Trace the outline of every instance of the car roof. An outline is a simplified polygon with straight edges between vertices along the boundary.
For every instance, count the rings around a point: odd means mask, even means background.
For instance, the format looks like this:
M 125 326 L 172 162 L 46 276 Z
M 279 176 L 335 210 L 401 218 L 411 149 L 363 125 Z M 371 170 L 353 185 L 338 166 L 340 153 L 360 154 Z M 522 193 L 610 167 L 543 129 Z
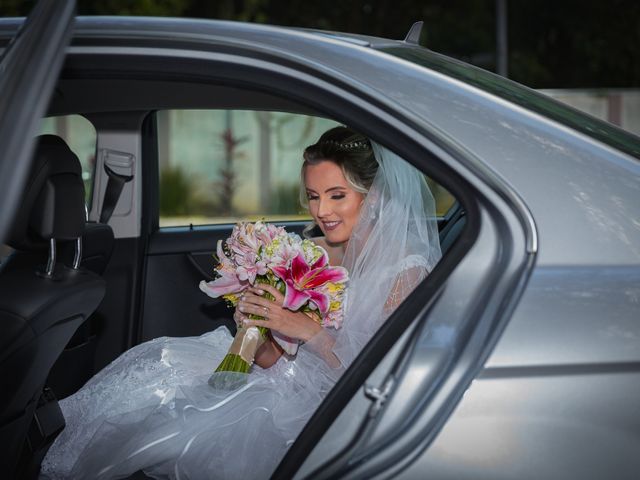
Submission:
M 404 41 L 348 33 L 230 21 L 158 17 L 95 16 L 91 17 L 77 17 L 75 32 L 75 44 L 89 43 L 128 41 L 133 43 L 147 41 L 161 42 L 166 46 L 180 46 L 187 42 L 223 42 L 245 45 L 252 43 L 290 54 L 294 53 L 311 58 L 315 50 L 322 46 L 323 53 L 316 59 L 325 67 L 331 67 L 344 72 L 349 68 L 344 61 L 344 54 L 350 47 L 385 53 L 407 60 L 414 65 L 440 73 L 552 119 L 615 147 L 624 152 L 640 158 L 640 140 L 619 128 L 583 113 L 514 82 L 479 68 Z M 21 19 L 0 19 L 0 39 L 13 34 L 21 23 Z M 358 75 L 356 71 L 354 77 L 365 84 L 377 77 Z M 393 81 L 403 81 L 399 76 Z M 390 64 L 387 57 L 386 66 Z M 406 106 L 411 107 L 411 101 Z

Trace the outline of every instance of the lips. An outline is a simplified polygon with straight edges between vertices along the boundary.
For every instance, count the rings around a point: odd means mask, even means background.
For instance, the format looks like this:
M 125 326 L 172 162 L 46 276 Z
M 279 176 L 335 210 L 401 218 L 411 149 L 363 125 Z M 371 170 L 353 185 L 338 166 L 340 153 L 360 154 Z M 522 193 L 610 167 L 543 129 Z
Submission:
M 330 222 L 322 222 L 324 227 L 325 231 L 331 231 L 337 228 L 342 222 L 340 221 L 334 221 Z

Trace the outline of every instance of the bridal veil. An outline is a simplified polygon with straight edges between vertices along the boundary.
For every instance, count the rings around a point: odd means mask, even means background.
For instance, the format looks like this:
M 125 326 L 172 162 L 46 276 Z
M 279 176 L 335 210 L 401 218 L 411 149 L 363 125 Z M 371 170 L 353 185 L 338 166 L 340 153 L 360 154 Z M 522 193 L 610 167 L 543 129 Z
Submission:
M 360 218 L 351 235 L 342 264 L 349 272 L 350 277 L 343 328 L 338 333 L 324 330 L 307 344 L 307 349 L 326 359 L 337 358 L 340 365 L 333 364 L 334 371 L 325 371 L 329 382 L 336 381 L 336 375 L 349 365 L 390 314 L 432 270 L 441 257 L 436 214 L 435 201 L 423 174 L 396 154 L 377 143 L 371 141 L 371 147 L 378 164 L 378 169 L 360 212 Z

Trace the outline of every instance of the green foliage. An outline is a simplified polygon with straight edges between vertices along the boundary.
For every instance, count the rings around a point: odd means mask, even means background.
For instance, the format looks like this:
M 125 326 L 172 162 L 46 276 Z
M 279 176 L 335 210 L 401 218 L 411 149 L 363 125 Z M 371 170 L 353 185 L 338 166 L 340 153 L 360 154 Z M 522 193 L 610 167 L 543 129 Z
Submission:
M 0 3 L 0 16 L 26 16 L 31 10 L 35 4 L 35 0 L 3 0 Z
M 78 0 L 79 15 L 143 15 L 178 16 L 245 21 L 316 28 L 402 39 L 413 22 L 424 19 L 423 44 L 431 49 L 488 69 L 494 69 L 496 44 L 495 0 L 462 0 L 455 2 L 448 0 L 354 0 L 347 2 L 340 0 L 317 2 L 290 0 L 269 1 L 265 0 Z M 507 4 L 508 27 L 509 77 L 535 88 L 639 87 L 640 82 L 640 2 L 625 0 L 591 1 L 567 0 L 559 2 L 555 0 L 509 0 Z M 34 0 L 1 0 L 0 16 L 26 15 L 34 4 Z
M 192 198 L 189 179 L 185 174 L 180 167 L 167 167 L 162 170 L 160 177 L 160 216 L 175 216 L 191 214 Z
M 193 215 L 207 217 L 214 217 L 222 215 L 223 213 L 217 200 L 214 194 L 215 190 L 212 188 L 199 192 L 192 191 L 190 198 L 189 208 L 188 212 Z
M 135 15 L 158 16 L 182 16 L 190 5 L 194 2 L 190 0 L 102 0 L 98 1 L 94 0 L 78 0 L 77 7 L 79 14 L 84 15 Z
M 273 188 L 270 200 L 270 214 L 296 215 L 306 211 L 300 204 L 300 186 L 296 183 L 281 183 Z

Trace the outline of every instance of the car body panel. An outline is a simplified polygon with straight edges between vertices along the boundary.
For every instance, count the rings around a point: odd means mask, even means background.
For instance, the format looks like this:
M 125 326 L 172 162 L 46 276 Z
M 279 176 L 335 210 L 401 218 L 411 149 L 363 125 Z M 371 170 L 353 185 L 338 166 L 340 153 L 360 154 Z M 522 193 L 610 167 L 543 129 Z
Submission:
M 560 373 L 566 367 L 583 365 L 597 370 L 599 365 L 604 365 L 637 362 L 640 371 L 640 268 L 619 266 L 603 268 L 589 267 L 573 268 L 561 266 L 557 267 L 538 267 L 531 275 L 528 286 L 519 303 L 503 336 L 486 365 L 490 370 L 513 366 L 532 367 L 557 367 Z
M 428 478 L 457 480 L 474 479 L 500 480 L 505 479 L 600 479 L 604 478 L 635 479 L 640 469 L 640 435 L 640 371 L 615 373 L 538 375 L 475 380 L 433 444 L 400 478 L 424 478 L 427 471 Z

